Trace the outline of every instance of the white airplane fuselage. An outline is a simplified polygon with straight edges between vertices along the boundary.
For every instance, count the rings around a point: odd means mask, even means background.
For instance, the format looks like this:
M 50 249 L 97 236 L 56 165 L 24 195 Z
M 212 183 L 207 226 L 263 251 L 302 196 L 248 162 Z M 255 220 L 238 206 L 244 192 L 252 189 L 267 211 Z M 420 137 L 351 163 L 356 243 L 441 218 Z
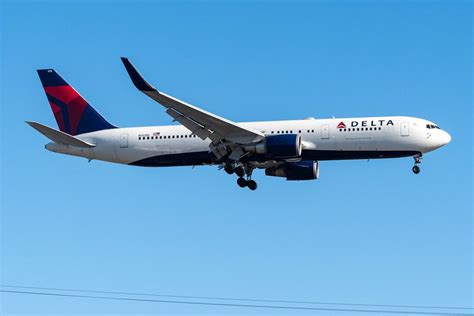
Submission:
M 170 117 L 181 125 L 119 128 L 110 123 L 103 117 L 70 85 L 53 69 L 37 69 L 39 76 L 59 130 L 31 121 L 25 122 L 52 141 L 45 146 L 49 151 L 97 160 L 129 165 L 151 167 L 219 165 L 226 173 L 238 175 L 237 184 L 255 191 L 257 184 L 251 177 L 255 169 L 265 169 L 265 175 L 285 178 L 289 180 L 313 180 L 319 178 L 319 161 L 332 160 L 394 158 L 413 156 L 415 161 L 412 171 L 417 175 L 420 171 L 419 165 L 423 154 L 444 146 L 451 141 L 450 135 L 431 122 L 419 118 L 399 116 L 350 118 L 314 119 L 238 123 L 212 113 L 159 91 L 145 80 L 128 58 L 122 57 L 122 61 L 133 84 L 139 91 L 162 106 Z
M 328 160 L 392 158 L 420 155 L 432 151 L 449 143 L 451 139 L 450 135 L 429 121 L 419 118 L 400 116 L 381 117 L 316 119 L 236 123 L 240 126 L 262 132 L 265 136 L 274 135 L 296 134 L 301 136 L 303 147 L 301 157 L 294 157 L 289 160 L 313 160 L 317 161 Z M 218 164 L 223 164 L 210 150 L 210 139 L 202 140 L 180 124 L 171 126 L 161 126 L 117 128 L 103 130 L 77 135 L 79 139 L 96 145 L 92 149 L 59 144 L 54 142 L 46 145 L 47 150 L 65 154 L 83 157 L 92 160 L 99 160 L 130 165 L 155 167 L 166 166 L 188 166 Z M 251 162 L 258 168 L 266 168 L 269 158 L 254 153 L 240 160 Z

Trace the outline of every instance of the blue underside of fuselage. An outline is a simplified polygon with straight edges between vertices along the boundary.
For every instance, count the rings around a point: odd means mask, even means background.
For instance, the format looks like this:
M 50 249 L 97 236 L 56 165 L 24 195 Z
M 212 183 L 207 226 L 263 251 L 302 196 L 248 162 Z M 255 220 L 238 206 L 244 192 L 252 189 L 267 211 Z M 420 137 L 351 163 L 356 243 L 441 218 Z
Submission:
M 130 165 L 150 167 L 190 166 L 199 165 L 220 164 L 226 161 L 216 159 L 213 153 L 206 151 L 198 152 L 171 154 L 155 156 L 147 158 L 130 163 Z M 420 153 L 416 151 L 342 151 L 320 150 L 303 150 L 302 156 L 302 160 L 314 160 L 318 161 L 333 160 L 369 159 L 391 158 L 395 158 L 413 156 Z M 269 160 L 279 160 L 260 155 L 253 155 L 240 160 L 243 162 L 248 161 L 256 161 L 261 162 Z

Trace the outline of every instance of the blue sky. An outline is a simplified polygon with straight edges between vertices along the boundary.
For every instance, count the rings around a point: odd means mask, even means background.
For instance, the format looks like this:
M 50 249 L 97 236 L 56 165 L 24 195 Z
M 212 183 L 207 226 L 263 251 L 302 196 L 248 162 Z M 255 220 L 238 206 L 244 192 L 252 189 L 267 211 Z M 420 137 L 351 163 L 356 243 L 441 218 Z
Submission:
M 199 2 L 105 1 L 99 2 L 1 1 L 1 282 L 10 284 L 197 295 L 332 301 L 338 302 L 473 306 L 472 166 L 472 72 L 472 5 L 469 1 L 299 2 Z M 157 88 L 234 121 L 390 115 L 407 115 L 431 119 L 452 135 L 453 141 L 447 146 L 424 157 L 421 175 L 411 174 L 412 159 L 322 162 L 320 180 L 294 183 L 256 173 L 259 189 L 255 192 L 238 188 L 235 179 L 214 167 L 150 169 L 117 165 L 52 154 L 42 147 L 48 141 L 23 122 L 32 119 L 54 127 L 55 123 L 35 69 L 55 67 L 107 120 L 119 126 L 164 125 L 171 121 L 160 106 L 134 89 L 118 57 L 128 56 Z M 5 315 L 22 314 L 74 315 L 174 313 L 212 315 L 262 313 L 254 310 L 6 295 L 1 295 L 0 309 Z

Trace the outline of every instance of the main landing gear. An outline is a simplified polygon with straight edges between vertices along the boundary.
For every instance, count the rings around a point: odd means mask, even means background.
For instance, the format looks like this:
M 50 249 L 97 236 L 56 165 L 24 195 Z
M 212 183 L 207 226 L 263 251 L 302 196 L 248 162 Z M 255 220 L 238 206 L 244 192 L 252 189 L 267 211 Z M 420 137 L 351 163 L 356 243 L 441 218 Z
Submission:
M 224 165 L 224 171 L 229 174 L 233 174 L 235 173 L 238 177 L 237 182 L 238 186 L 242 188 L 247 187 L 251 190 L 256 190 L 257 186 L 257 183 L 253 180 L 251 178 L 252 173 L 254 169 L 254 167 L 250 165 L 237 165 L 237 166 L 229 164 Z
M 241 188 L 248 187 L 251 191 L 256 190 L 257 187 L 257 183 L 253 180 L 247 180 L 242 177 L 240 177 L 237 179 L 237 183 Z
M 419 165 L 421 162 L 422 158 L 422 154 L 421 153 L 414 156 L 415 163 L 412 169 L 413 173 L 418 174 L 419 174 L 421 170 L 419 166 Z

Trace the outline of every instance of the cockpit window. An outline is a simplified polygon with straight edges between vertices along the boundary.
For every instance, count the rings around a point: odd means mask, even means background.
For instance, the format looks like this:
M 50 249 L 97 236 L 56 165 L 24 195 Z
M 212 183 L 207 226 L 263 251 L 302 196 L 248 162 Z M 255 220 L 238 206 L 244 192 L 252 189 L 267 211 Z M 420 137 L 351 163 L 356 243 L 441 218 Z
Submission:
M 438 126 L 430 124 L 428 124 L 427 123 L 426 128 L 431 129 L 440 129 Z

